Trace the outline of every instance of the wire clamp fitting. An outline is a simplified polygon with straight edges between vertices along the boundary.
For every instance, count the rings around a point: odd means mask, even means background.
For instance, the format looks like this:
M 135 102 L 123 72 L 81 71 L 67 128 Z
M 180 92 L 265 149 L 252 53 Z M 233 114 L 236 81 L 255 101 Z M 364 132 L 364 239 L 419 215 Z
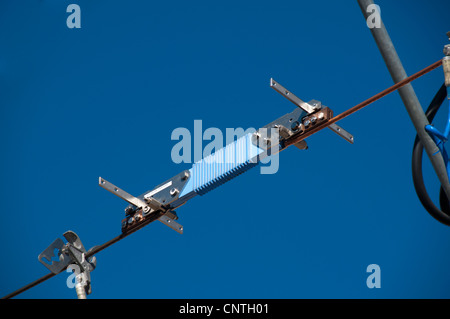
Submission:
M 171 209 L 169 204 L 177 199 L 181 189 L 186 182 L 189 175 L 189 171 L 184 171 L 172 179 L 158 186 L 153 190 L 136 197 L 130 194 L 102 178 L 103 177 L 99 177 L 99 186 L 107 190 L 130 204 L 125 210 L 125 219 L 122 220 L 122 232 L 126 233 L 137 229 L 156 216 L 159 221 L 181 234 L 183 233 L 183 226 L 175 221 L 178 217 L 175 212 Z
M 91 293 L 91 282 L 90 273 L 96 268 L 96 257 L 92 256 L 86 259 L 86 254 L 93 250 L 95 246 L 88 251 L 85 248 L 77 234 L 72 231 L 66 231 L 63 235 L 67 241 L 66 243 L 59 237 L 38 256 L 39 261 L 54 274 L 58 274 L 67 268 L 69 268 L 76 273 L 76 280 L 75 287 L 79 298 L 83 299 Z
M 270 80 L 270 87 L 272 88 L 283 96 L 302 110 L 308 115 L 316 114 L 320 110 L 325 108 L 320 101 L 312 100 L 308 102 L 305 102 L 299 98 L 297 96 L 277 82 L 272 78 Z M 354 136 L 339 126 L 334 123 L 328 126 L 331 130 L 347 141 L 352 144 L 354 143 Z M 310 120 L 303 124 L 310 126 L 310 124 L 314 125 L 315 124 L 314 120 L 320 120 L 323 118 L 318 118 L 313 115 Z M 301 141 L 301 145 L 293 144 L 301 149 L 307 149 L 306 141 Z M 321 116 L 320 111 L 318 114 L 319 117 Z

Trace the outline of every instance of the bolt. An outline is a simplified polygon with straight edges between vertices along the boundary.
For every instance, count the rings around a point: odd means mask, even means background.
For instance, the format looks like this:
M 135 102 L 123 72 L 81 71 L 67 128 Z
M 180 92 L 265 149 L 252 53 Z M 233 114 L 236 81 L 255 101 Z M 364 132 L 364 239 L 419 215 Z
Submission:
M 142 207 L 144 208 L 142 209 L 144 213 L 148 213 L 150 211 L 150 207 L 148 206 L 144 206 L 146 207 Z
M 300 122 L 296 121 L 292 123 L 291 126 L 291 130 L 293 131 L 297 131 L 299 127 L 299 123 Z
M 188 171 L 184 171 L 186 172 L 183 172 L 183 174 L 181 178 L 182 180 L 186 180 L 189 176 L 189 172 Z
M 450 45 L 446 45 L 445 44 L 443 52 L 445 54 L 443 55 L 450 56 Z
M 316 123 L 317 119 L 315 116 L 312 116 L 311 119 L 311 123 L 314 125 Z
M 309 119 L 305 119 L 303 123 L 306 128 L 309 127 L 310 123 L 311 123 Z
M 298 133 L 303 133 L 305 130 L 305 126 L 302 124 L 300 124 L 299 127 L 298 131 L 300 132 Z
M 128 220 L 128 224 L 130 224 L 130 225 L 134 222 L 134 218 L 132 217 L 131 216 Z
M 260 136 L 260 133 L 259 132 L 255 132 L 252 136 L 252 143 L 257 144 L 259 140 Z
M 321 111 L 318 115 L 318 119 L 321 120 L 324 118 L 324 113 L 322 112 Z
M 176 188 L 172 188 L 169 193 L 170 193 L 171 196 L 176 196 L 179 192 L 180 191 Z

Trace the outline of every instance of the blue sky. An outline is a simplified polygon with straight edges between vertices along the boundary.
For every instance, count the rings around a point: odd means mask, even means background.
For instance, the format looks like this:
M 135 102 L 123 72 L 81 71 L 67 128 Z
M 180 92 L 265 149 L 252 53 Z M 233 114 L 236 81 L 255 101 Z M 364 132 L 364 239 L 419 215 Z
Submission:
M 0 190 L 2 204 L 0 241 L 4 260 L 0 266 L 0 294 L 5 295 L 49 272 L 36 258 L 50 243 L 69 229 L 77 233 L 87 248 L 103 243 L 119 234 L 125 203 L 97 185 L 99 175 L 137 196 L 191 166 L 171 161 L 172 131 L 180 126 L 193 130 L 194 119 L 202 119 L 204 128 L 260 127 L 296 108 L 268 86 L 271 76 L 304 100 L 318 99 L 337 114 L 390 86 L 392 81 L 362 15 L 356 1 L 165 1 L 84 1 L 41 0 L 37 1 L 3 1 L 0 5 L 0 137 L 1 141 Z M 356 137 L 352 146 L 327 129 L 309 138 L 307 151 L 290 148 L 280 154 L 280 170 L 274 175 L 261 175 L 256 168 L 204 196 L 195 198 L 177 210 L 184 232 L 183 236 L 156 222 L 99 253 L 90 298 L 449 298 L 450 230 L 429 216 L 417 199 L 412 182 L 410 161 L 415 132 L 397 91 L 338 123 Z M 379 1 L 381 15 L 409 75 L 442 58 L 450 4 L 444 1 Z M 18 296 L 22 298 L 77 298 L 74 290 L 66 287 L 67 273 L 63 273 Z M 412 84 L 424 109 L 444 81 L 441 67 Z M 381 269 L 381 289 L 370 289 L 366 285 L 366 266 L 377 263 Z M 73 2 L 81 7 L 81 29 L 68 29 L 66 7 Z M 425 181 L 436 201 L 439 185 L 428 162 L 424 161 Z M 434 122 L 439 129 L 443 127 L 448 108 L 443 108 Z

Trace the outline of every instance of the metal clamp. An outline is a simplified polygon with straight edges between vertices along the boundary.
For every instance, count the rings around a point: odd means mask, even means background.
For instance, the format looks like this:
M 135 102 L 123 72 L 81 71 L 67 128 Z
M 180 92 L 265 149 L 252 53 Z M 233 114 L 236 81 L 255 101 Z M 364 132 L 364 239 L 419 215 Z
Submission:
M 85 255 L 87 252 L 84 246 L 76 233 L 72 231 L 66 231 L 63 235 L 67 242 L 66 244 L 62 239 L 58 238 L 38 256 L 39 261 L 53 273 L 57 274 L 61 272 L 66 268 L 70 268 L 76 272 L 76 282 L 75 287 L 79 299 L 85 299 L 91 292 L 91 284 L 90 272 L 94 270 L 96 266 L 96 257 L 94 256 L 87 259 Z M 89 251 L 90 252 L 96 247 L 92 247 Z
M 313 100 L 307 103 L 302 100 L 295 95 L 273 79 L 272 77 L 270 80 L 270 85 L 273 89 L 279 93 L 291 102 L 293 103 L 308 114 L 311 114 L 321 109 L 322 105 L 320 101 Z M 352 144 L 354 143 L 354 139 L 352 135 L 348 132 L 336 124 L 334 123 L 328 126 L 331 130 Z M 302 147 L 305 147 L 307 145 L 302 144 Z M 297 147 L 302 148 L 296 145 Z
M 172 182 L 166 183 L 162 186 L 158 187 L 154 190 L 139 197 L 136 197 L 130 194 L 102 178 L 99 176 L 99 186 L 105 189 L 129 203 L 135 207 L 128 207 L 125 209 L 126 217 L 122 222 L 122 232 L 127 232 L 132 230 L 144 223 L 147 217 L 152 214 L 158 213 L 158 212 L 163 214 L 156 219 L 181 234 L 183 233 L 183 226 L 174 220 L 178 218 L 175 212 L 171 211 L 163 207 L 162 203 L 152 196 L 160 192 L 166 191 L 172 199 L 178 196 L 179 192 L 178 188 L 168 188 L 172 186 Z

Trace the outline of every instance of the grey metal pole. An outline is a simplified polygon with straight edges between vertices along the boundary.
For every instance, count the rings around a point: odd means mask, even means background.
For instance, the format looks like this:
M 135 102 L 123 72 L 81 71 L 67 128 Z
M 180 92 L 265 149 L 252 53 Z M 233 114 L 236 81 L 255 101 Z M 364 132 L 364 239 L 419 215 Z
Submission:
M 84 285 L 78 282 L 76 283 L 75 287 L 78 299 L 87 299 Z M 77 281 L 78 281 L 78 279 L 77 277 Z
M 76 281 L 75 288 L 77 295 L 78 299 L 87 299 L 86 295 L 85 284 L 85 278 L 83 275 L 83 273 L 79 273 L 81 274 L 76 275 Z
M 432 139 L 425 130 L 425 126 L 429 124 L 424 112 L 411 84 L 408 84 L 398 90 L 401 98 L 413 123 L 419 137 L 429 158 L 443 188 L 448 198 L 450 198 L 450 185 L 445 164 L 441 153 Z M 407 76 L 393 44 L 381 18 L 382 17 L 373 17 L 381 19 L 379 25 L 374 24 L 370 30 L 380 51 L 382 56 L 394 82 L 396 83 L 406 78 Z M 366 20 L 374 13 L 373 4 L 375 3 L 371 0 L 358 0 L 359 5 Z

